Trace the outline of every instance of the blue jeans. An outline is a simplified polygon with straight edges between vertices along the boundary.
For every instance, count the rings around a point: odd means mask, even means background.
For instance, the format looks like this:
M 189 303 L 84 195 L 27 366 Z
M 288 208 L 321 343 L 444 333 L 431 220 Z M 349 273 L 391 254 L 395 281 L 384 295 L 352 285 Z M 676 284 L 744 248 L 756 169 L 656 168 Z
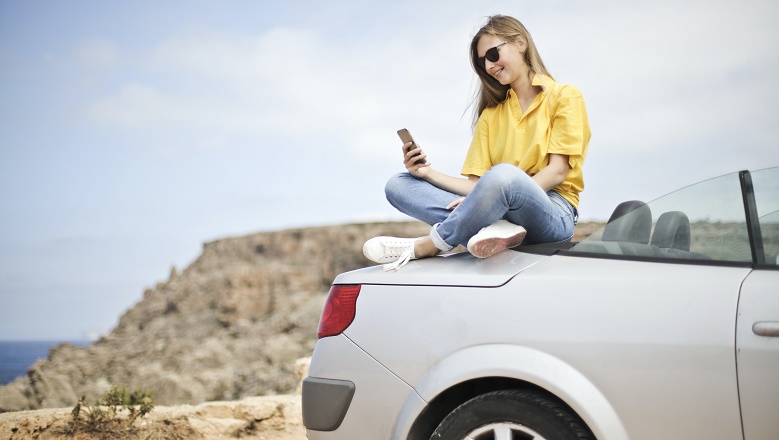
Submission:
M 385 186 L 385 193 L 390 204 L 405 214 L 432 225 L 431 238 L 440 250 L 447 252 L 459 244 L 466 245 L 469 239 L 483 228 L 503 219 L 523 227 L 528 231 L 523 243 L 528 244 L 567 241 L 573 237 L 575 210 L 564 198 L 554 191 L 545 192 L 524 172 L 511 164 L 501 164 L 493 167 L 479 179 L 472 191 L 456 209 L 447 211 L 446 206 L 461 196 L 441 189 L 408 173 L 401 173 L 392 177 Z

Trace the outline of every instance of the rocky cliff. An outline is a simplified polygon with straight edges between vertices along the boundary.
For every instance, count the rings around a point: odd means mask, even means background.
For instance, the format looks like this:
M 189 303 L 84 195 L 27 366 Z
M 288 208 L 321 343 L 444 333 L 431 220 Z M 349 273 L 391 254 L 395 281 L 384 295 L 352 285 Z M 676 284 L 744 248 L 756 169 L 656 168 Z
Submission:
M 249 396 L 286 393 L 294 390 L 297 383 L 293 367 L 296 359 L 310 355 L 316 341 L 316 330 L 323 303 L 332 281 L 338 273 L 373 264 L 363 257 L 361 247 L 365 240 L 376 235 L 421 236 L 430 231 L 428 226 L 418 222 L 356 224 L 261 233 L 206 243 L 201 256 L 180 274 L 173 270 L 170 279 L 145 292 L 142 300 L 123 315 L 109 335 L 85 348 L 64 344 L 51 350 L 48 359 L 37 362 L 24 377 L 0 389 L 0 412 L 73 406 L 82 394 L 91 402 L 116 385 L 156 389 L 155 400 L 159 405 L 190 404 L 216 400 L 234 400 Z M 577 226 L 580 236 L 591 232 L 592 227 L 586 224 Z

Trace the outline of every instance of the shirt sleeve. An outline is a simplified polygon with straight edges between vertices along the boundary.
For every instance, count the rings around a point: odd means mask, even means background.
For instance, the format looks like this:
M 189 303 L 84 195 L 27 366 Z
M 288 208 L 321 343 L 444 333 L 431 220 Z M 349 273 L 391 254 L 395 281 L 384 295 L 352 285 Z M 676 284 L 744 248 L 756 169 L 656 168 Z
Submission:
M 489 151 L 489 129 L 485 113 L 489 112 L 489 109 L 485 109 L 479 117 L 471 144 L 467 153 L 461 173 L 464 176 L 473 175 L 481 177 L 487 171 L 492 167 Z
M 564 88 L 573 90 L 562 90 L 553 119 L 551 133 L 547 153 L 568 155 L 570 168 L 575 168 L 576 164 L 583 159 L 590 136 L 587 114 L 581 93 L 571 85 Z

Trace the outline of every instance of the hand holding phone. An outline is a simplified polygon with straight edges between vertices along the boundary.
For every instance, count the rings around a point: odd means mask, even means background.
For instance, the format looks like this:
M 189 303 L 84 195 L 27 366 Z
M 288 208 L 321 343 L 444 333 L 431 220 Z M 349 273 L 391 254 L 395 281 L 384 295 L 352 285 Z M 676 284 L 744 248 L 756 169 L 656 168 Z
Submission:
M 411 146 L 404 150 L 404 153 L 408 153 L 408 152 L 413 150 L 419 148 L 418 144 L 414 140 L 410 133 L 407 129 L 404 128 L 397 131 L 398 135 L 403 143 L 406 144 L 410 142 L 412 143 Z M 413 163 L 418 164 L 423 164 L 427 162 L 425 158 L 420 158 Z M 421 148 L 420 151 L 421 154 Z

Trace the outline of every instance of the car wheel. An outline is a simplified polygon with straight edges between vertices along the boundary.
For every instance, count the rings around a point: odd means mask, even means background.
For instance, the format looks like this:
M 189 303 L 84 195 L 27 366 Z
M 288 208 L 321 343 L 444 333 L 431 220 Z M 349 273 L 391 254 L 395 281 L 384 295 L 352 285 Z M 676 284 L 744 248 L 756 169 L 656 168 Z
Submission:
M 514 439 L 553 440 L 593 440 L 594 438 L 582 420 L 568 409 L 548 398 L 535 392 L 515 390 L 505 390 L 482 394 L 467 401 L 448 414 L 431 436 L 431 440 L 510 440 Z

